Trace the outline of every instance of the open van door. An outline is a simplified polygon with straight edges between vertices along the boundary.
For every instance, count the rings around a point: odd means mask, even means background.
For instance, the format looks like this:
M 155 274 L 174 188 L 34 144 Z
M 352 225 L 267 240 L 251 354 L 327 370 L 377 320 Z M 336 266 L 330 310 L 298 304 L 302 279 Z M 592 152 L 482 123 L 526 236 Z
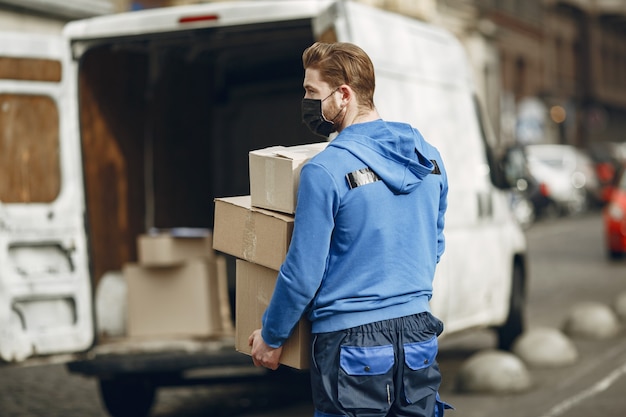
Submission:
M 474 327 L 492 326 L 503 329 L 500 346 L 508 346 L 512 338 L 521 332 L 521 256 L 525 251 L 525 241 L 522 231 L 510 216 L 506 195 L 493 184 L 490 174 L 495 168 L 488 159 L 487 137 L 482 127 L 476 103 L 471 67 L 462 44 L 450 33 L 440 28 L 409 18 L 354 2 L 343 1 L 336 4 L 318 17 L 314 27 L 318 39 L 351 42 L 360 46 L 368 52 L 376 70 L 376 90 L 374 101 L 382 118 L 406 122 L 416 127 L 442 154 L 450 186 L 446 216 L 446 252 L 437 268 L 434 293 L 431 305 L 434 313 L 446 323 L 446 332 L 453 332 Z
M 91 288 L 83 217 L 84 203 L 78 146 L 74 143 L 76 127 L 69 115 L 74 111 L 73 87 L 67 72 L 68 52 L 60 37 L 0 32 L 0 361 L 18 362 L 32 356 L 77 352 L 89 348 L 93 342 L 93 321 Z

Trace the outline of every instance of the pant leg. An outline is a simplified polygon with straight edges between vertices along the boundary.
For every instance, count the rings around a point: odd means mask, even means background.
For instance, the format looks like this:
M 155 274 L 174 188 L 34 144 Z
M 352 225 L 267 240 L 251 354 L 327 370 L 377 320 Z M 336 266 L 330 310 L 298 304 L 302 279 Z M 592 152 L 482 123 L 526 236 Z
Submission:
M 416 315 L 373 323 L 337 332 L 317 334 L 313 335 L 311 377 L 313 398 L 317 417 L 347 416 L 372 417 L 399 416 L 434 417 L 437 393 L 441 377 L 435 359 L 437 351 L 436 337 L 443 329 L 441 322 L 428 313 L 421 313 Z
M 396 383 L 399 388 L 398 395 L 388 416 L 399 417 L 434 417 L 438 402 L 438 392 L 441 382 L 441 375 L 436 358 L 438 351 L 438 343 L 437 336 L 444 330 L 441 322 L 429 313 L 423 313 L 418 315 L 401 318 L 401 323 L 398 330 L 398 340 L 399 364 L 396 376 Z

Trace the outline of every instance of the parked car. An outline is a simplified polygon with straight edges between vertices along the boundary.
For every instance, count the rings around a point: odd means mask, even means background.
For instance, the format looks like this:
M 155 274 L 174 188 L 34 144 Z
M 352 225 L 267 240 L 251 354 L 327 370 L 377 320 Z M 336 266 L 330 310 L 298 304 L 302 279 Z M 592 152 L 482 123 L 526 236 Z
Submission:
M 626 171 L 622 170 L 620 178 L 616 183 L 612 193 L 608 202 L 604 209 L 603 214 L 606 248 L 609 258 L 614 259 L 621 258 L 626 252 Z
M 532 175 L 547 186 L 550 198 L 554 200 L 562 214 L 576 214 L 586 211 L 590 205 L 599 202 L 601 198 L 601 190 L 592 160 L 588 155 L 571 145 L 559 144 L 534 144 L 525 146 L 525 153 L 528 160 L 528 166 Z
M 503 169 L 506 176 L 507 183 L 511 185 L 510 192 L 510 203 L 514 216 L 523 228 L 528 228 L 538 219 L 545 216 L 550 216 L 555 212 L 556 204 L 550 197 L 548 186 L 533 176 L 528 167 L 528 161 L 523 147 L 519 146 L 513 146 L 506 150 L 503 159 Z
M 620 175 L 626 165 L 626 143 L 610 142 L 596 142 L 589 145 L 589 155 L 593 160 L 596 172 L 601 189 L 601 203 L 607 204 L 611 196 L 613 188 L 620 179 Z

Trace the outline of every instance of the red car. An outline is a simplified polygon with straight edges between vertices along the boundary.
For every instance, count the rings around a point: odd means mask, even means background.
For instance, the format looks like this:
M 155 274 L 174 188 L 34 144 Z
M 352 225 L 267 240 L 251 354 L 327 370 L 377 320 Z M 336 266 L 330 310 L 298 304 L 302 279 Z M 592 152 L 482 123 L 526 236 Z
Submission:
M 617 182 L 608 202 L 603 212 L 607 253 L 611 259 L 617 259 L 622 257 L 626 252 L 626 171 L 624 169 L 618 182 Z

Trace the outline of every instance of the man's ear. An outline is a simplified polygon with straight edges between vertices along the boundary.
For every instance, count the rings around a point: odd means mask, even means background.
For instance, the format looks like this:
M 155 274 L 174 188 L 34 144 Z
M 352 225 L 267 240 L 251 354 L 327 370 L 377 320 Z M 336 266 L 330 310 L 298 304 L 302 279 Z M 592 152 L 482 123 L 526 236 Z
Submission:
M 351 88 L 351 87 L 345 84 L 342 84 L 338 89 L 338 90 L 341 94 L 341 104 L 345 106 L 349 102 L 354 98 L 354 92 Z

